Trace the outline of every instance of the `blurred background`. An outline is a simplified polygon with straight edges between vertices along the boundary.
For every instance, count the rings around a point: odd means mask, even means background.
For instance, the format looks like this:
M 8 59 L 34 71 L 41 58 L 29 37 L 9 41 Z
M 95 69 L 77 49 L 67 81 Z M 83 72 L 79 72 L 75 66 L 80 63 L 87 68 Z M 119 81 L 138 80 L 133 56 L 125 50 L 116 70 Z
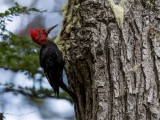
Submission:
M 57 28 L 53 30 L 49 36 L 50 39 L 57 37 L 62 26 L 62 8 L 67 0 L 20 0 L 0 0 L 0 114 L 3 114 L 5 120 L 27 120 L 31 119 L 36 120 L 75 120 L 74 110 L 72 101 L 69 96 L 65 92 L 61 90 L 60 99 L 54 98 L 54 94 L 44 75 L 42 70 L 39 65 L 39 56 L 38 58 L 40 47 L 32 42 L 29 36 L 29 30 L 34 28 L 43 27 L 47 28 L 53 25 L 58 24 Z M 64 73 L 64 81 L 67 83 L 66 77 Z

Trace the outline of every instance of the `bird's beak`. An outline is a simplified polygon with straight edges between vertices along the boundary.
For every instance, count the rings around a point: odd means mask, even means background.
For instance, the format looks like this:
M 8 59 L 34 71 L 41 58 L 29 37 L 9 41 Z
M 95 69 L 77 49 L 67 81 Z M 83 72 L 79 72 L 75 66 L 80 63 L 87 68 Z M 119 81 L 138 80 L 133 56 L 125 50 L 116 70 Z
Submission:
M 55 25 L 47 29 L 46 30 L 47 33 L 49 34 L 51 30 L 55 28 L 57 26 L 59 26 L 57 25 L 59 24 Z

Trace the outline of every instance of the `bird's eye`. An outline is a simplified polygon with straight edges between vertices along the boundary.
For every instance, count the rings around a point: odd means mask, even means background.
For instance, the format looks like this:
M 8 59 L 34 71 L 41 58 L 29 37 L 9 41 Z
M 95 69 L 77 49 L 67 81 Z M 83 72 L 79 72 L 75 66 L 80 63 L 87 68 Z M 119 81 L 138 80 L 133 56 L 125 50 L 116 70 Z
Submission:
M 39 34 L 42 34 L 44 32 L 41 30 L 40 29 Z
M 45 33 L 47 33 L 47 30 L 44 30 Z
M 42 30 L 41 29 L 40 34 L 42 34 L 46 33 L 46 30 Z

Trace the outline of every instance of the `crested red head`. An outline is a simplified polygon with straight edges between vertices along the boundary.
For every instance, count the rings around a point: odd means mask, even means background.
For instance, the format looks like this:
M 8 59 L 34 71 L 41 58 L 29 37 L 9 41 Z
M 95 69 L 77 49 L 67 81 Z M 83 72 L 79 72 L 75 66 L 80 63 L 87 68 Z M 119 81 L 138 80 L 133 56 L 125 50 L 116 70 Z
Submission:
M 39 29 L 30 30 L 30 35 L 33 41 L 40 45 L 42 45 L 46 43 L 48 34 L 45 29 L 41 28 L 37 28 Z
M 40 28 L 39 28 L 32 30 L 28 31 L 30 32 L 30 35 L 33 41 L 40 45 L 44 45 L 48 40 L 47 37 L 51 30 L 55 28 L 57 25 L 54 26 L 48 29 Z

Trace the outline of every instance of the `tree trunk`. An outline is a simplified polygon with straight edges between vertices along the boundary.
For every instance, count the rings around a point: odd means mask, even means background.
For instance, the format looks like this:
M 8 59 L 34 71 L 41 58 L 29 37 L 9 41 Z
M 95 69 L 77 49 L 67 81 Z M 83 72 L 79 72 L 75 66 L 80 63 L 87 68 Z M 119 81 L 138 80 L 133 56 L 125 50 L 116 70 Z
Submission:
M 160 5 L 160 0 L 91 0 L 69 0 L 63 10 L 64 14 L 63 24 L 63 28 L 60 34 L 60 41 L 59 46 L 63 51 L 66 64 L 65 63 L 65 68 L 71 87 L 78 97 L 78 101 L 75 105 L 76 116 L 77 120 L 160 120 L 160 11 L 159 13 Z

